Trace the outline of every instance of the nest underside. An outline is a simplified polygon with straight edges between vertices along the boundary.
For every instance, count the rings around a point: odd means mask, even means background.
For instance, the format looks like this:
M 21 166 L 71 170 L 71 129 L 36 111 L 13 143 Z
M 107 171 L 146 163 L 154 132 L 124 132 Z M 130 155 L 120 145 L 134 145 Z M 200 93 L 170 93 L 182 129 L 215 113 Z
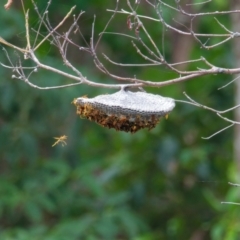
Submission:
M 117 108 L 113 110 L 109 109 L 106 112 L 106 105 L 105 108 L 102 105 L 97 107 L 92 103 L 80 102 L 76 100 L 74 103 L 77 107 L 77 113 L 82 117 L 95 122 L 104 127 L 116 129 L 118 131 L 122 131 L 134 133 L 141 129 L 145 128 L 149 130 L 155 127 L 160 120 L 161 116 L 167 116 L 168 113 L 166 112 L 143 114 L 140 112 L 135 112 L 131 110 L 130 114 L 126 109 Z

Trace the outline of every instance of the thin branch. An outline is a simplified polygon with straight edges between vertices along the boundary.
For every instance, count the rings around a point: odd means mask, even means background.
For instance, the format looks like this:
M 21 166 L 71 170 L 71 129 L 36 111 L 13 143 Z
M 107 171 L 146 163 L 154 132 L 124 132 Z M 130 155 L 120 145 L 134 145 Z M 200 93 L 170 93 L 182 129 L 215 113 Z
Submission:
M 46 9 L 44 11 L 43 16 L 41 16 L 38 10 L 36 3 L 32 0 L 32 2 L 34 6 L 34 8 L 37 13 L 40 20 L 40 22 L 38 27 L 37 34 L 36 34 L 33 46 L 35 46 L 37 42 L 38 37 L 40 34 L 40 30 L 42 26 L 43 23 L 48 30 L 48 28 L 45 24 L 44 20 L 44 16 L 48 13 L 48 10 L 50 6 L 51 2 L 51 0 L 48 1 L 47 4 Z
M 75 83 L 63 85 L 48 87 L 41 87 L 34 84 L 30 82 L 26 79 L 25 82 L 32 87 L 40 90 L 50 90 L 64 88 L 71 87 L 81 84 L 81 82 L 77 83 Z
M 55 32 L 61 25 L 62 27 L 62 25 L 66 20 L 72 13 L 76 6 L 75 6 L 70 9 L 70 10 L 61 22 L 51 31 L 46 35 L 44 39 L 43 38 L 41 42 L 40 40 L 40 42 L 35 48 L 34 46 L 34 51 L 36 51 L 42 44 L 44 42 L 50 37 L 48 36 L 51 36 L 53 32 Z
M 114 65 L 125 67 L 143 67 L 154 66 L 158 66 L 163 65 L 162 63 L 154 61 L 155 60 L 148 59 L 149 61 L 153 61 L 153 63 L 144 63 L 140 64 L 139 62 L 139 64 L 135 63 L 129 64 L 119 63 L 112 60 L 106 55 L 103 52 L 102 56 L 103 55 L 105 59 Z M 170 66 L 174 66 L 187 64 L 195 62 L 199 62 L 202 61 L 202 58 L 199 59 L 191 60 L 180 62 L 169 64 Z M 148 60 L 145 57 L 145 55 L 143 55 L 145 60 Z
M 208 140 L 222 132 L 235 125 L 234 123 L 224 128 L 222 128 L 222 129 L 207 137 L 201 137 L 202 139 L 207 140 Z
M 177 2 L 176 0 L 176 3 L 178 8 L 177 9 L 184 15 L 191 17 L 207 16 L 214 15 L 224 15 L 235 14 L 240 13 L 240 10 L 234 10 L 226 11 L 222 11 L 206 12 L 196 13 L 192 14 L 194 13 L 189 13 L 183 10 L 180 5 L 178 0 Z M 160 1 L 161 3 L 166 5 L 167 7 L 167 4 L 166 4 L 162 1 Z
M 27 53 L 28 51 L 28 50 L 18 47 L 8 42 L 1 37 L 0 38 L 0 43 L 1 43 L 7 46 L 19 51 L 23 53 Z
M 98 35 L 107 34 L 116 35 L 125 37 L 130 38 L 136 40 L 137 40 L 137 38 L 133 36 L 126 34 L 115 32 L 102 32 Z
M 166 28 L 174 31 L 179 33 L 179 34 L 191 36 L 191 34 L 190 32 L 186 32 L 176 28 L 170 25 L 165 22 L 164 23 L 164 24 Z M 228 34 L 209 34 L 199 33 L 195 33 L 196 36 L 201 37 L 227 37 L 230 35 Z M 140 18 L 147 19 L 156 22 L 162 22 L 159 19 L 146 16 L 138 14 L 137 16 Z M 129 15 L 134 16 L 134 14 L 132 12 L 126 11 L 122 9 L 121 11 L 117 11 L 117 13 Z M 112 12 L 114 12 L 114 10 L 108 9 L 107 10 L 107 11 Z
M 240 184 L 236 184 L 234 183 L 228 182 L 228 184 L 236 187 L 240 187 Z
M 186 6 L 199 5 L 205 4 L 210 2 L 213 0 L 208 0 L 206 1 L 200 2 L 198 3 L 186 4 Z
M 232 202 L 221 202 L 221 204 L 227 204 L 236 205 L 240 205 L 240 203 Z
M 235 109 L 240 107 L 240 104 L 237 105 L 231 108 L 221 111 L 208 107 L 199 103 L 194 100 L 189 96 L 185 93 L 187 92 L 183 92 L 183 93 L 190 101 L 191 102 L 186 102 L 184 103 L 189 103 L 198 107 L 200 107 L 204 109 L 209 110 L 215 113 L 219 114 L 223 114 L 229 112 L 233 110 L 235 110 Z M 178 100 L 176 101 L 180 101 L 182 100 Z M 238 122 L 233 122 L 236 123 Z
M 215 19 L 219 27 L 227 33 L 213 33 L 207 34 L 195 31 L 194 20 L 197 17 L 239 13 L 240 10 L 215 12 L 208 12 L 188 13 L 181 8 L 180 1 L 175 1 L 176 7 L 169 5 L 166 1 L 156 0 L 153 4 L 150 0 L 145 0 L 153 9 L 158 18 L 152 16 L 142 15 L 138 14 L 138 10 L 141 6 L 140 1 L 135 1 L 135 6 L 130 0 L 126 0 L 129 11 L 123 10 L 118 10 L 119 0 L 116 0 L 116 6 L 114 10 L 106 10 L 113 13 L 112 14 L 95 42 L 95 23 L 96 19 L 95 15 L 92 25 L 90 42 L 87 42 L 82 33 L 78 22 L 83 12 L 81 12 L 76 16 L 72 14 L 75 7 L 71 8 L 64 18 L 53 28 L 49 18 L 51 14 L 47 13 L 52 0 L 48 2 L 44 12 L 40 14 L 38 9 L 36 3 L 32 0 L 39 21 L 33 34 L 35 37 L 32 48 L 31 45 L 29 27 L 29 10 L 25 11 L 24 4 L 23 9 L 25 17 L 26 39 L 26 49 L 21 48 L 12 44 L 0 37 L 0 43 L 5 45 L 18 51 L 34 63 L 34 67 L 24 66 L 24 59 L 18 58 L 18 62 L 14 65 L 5 49 L 4 50 L 10 65 L 0 63 L 1 66 L 12 70 L 16 74 L 12 77 L 21 80 L 32 87 L 44 90 L 54 89 L 74 86 L 84 84 L 96 87 L 119 89 L 125 87 L 140 88 L 145 86 L 154 87 L 162 87 L 195 79 L 201 76 L 219 74 L 240 74 L 240 68 L 224 68 L 216 66 L 206 58 L 202 57 L 198 59 L 189 59 L 185 61 L 172 63 L 166 58 L 164 52 L 165 46 L 165 30 L 188 36 L 194 38 L 202 48 L 209 49 L 214 48 L 231 40 L 240 37 L 240 33 L 234 33 L 223 24 L 216 18 Z M 153 66 L 160 67 L 160 71 L 163 66 L 169 69 L 172 74 L 173 78 L 149 80 L 134 77 L 127 77 L 118 75 L 111 72 L 101 61 L 97 54 L 97 49 L 101 42 L 103 34 L 110 34 L 119 36 L 132 40 L 133 50 L 146 61 L 143 63 L 119 63 L 112 60 L 103 52 L 103 57 L 112 64 L 123 67 L 146 67 Z M 106 84 L 88 80 L 67 58 L 69 44 L 76 46 L 79 50 L 83 50 L 90 54 L 97 69 L 114 80 L 120 81 L 120 84 Z M 60 52 L 63 63 L 74 73 L 69 73 L 43 63 L 38 57 L 37 51 L 44 42 L 48 42 Z M 58 86 L 43 87 L 33 84 L 30 80 L 31 76 L 40 68 L 57 74 L 77 82 Z M 223 120 L 231 124 L 204 139 L 208 139 L 233 126 L 240 123 L 228 118 L 222 115 L 240 107 L 240 104 L 225 110 L 219 110 L 200 104 L 184 93 L 188 101 L 180 100 L 176 100 L 176 102 L 181 102 L 205 109 L 214 113 Z M 120 15 L 127 15 L 128 26 L 134 29 L 135 37 L 129 34 L 117 32 L 107 32 L 107 29 L 114 18 Z M 186 23 L 178 22 L 177 27 L 165 21 L 163 11 L 167 9 L 175 12 L 189 20 L 190 27 L 185 27 Z M 163 32 L 161 36 L 155 39 L 146 26 L 145 21 L 150 21 L 157 26 L 160 25 Z M 86 45 L 82 46 L 72 40 L 71 36 L 76 33 L 80 34 Z M 59 28 L 67 23 L 67 19 L 73 15 L 73 21 L 64 33 L 59 33 Z M 198 63 L 198 65 L 192 70 L 182 71 L 178 65 Z M 239 76 L 219 89 L 224 88 L 240 77 Z M 40 34 L 43 28 L 47 33 L 44 35 Z M 211 1 L 204 1 L 198 4 L 205 4 Z M 210 45 L 213 38 L 215 43 Z M 39 37 L 42 40 L 37 44 Z M 200 68 L 200 62 L 204 67 Z M 185 31 L 181 30 L 184 25 Z
M 231 81 L 225 85 L 219 88 L 218 89 L 218 90 L 222 89 L 226 87 L 232 83 L 240 78 L 240 75 L 238 76 Z
M 119 2 L 119 0 L 117 0 L 116 3 L 115 11 L 112 16 L 111 16 L 109 20 L 105 26 L 102 32 L 103 33 L 104 33 L 114 18 L 116 14 L 118 8 Z M 99 37 L 95 45 L 95 50 L 97 49 L 98 45 L 100 42 L 102 38 L 102 34 L 99 34 Z

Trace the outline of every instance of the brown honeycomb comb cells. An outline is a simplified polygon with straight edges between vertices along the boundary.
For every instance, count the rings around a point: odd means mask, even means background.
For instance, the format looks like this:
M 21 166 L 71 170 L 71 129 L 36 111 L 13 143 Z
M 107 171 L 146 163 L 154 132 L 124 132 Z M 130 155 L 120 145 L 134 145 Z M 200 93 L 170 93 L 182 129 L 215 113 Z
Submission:
M 175 103 L 173 99 L 152 94 L 144 92 L 133 92 L 122 89 L 117 92 L 112 94 L 102 95 L 92 98 L 82 97 L 78 98 L 73 101 L 77 108 L 77 113 L 82 117 L 95 122 L 104 127 L 113 128 L 119 131 L 131 132 L 133 133 L 141 129 L 145 128 L 150 129 L 154 128 L 159 121 L 161 117 L 168 116 L 168 114 L 175 107 Z

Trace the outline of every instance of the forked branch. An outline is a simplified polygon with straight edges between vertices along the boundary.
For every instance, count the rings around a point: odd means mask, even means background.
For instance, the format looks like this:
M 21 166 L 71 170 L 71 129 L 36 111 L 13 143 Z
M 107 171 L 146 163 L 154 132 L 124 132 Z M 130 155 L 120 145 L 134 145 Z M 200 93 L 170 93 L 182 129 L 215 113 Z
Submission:
M 165 49 L 164 44 L 165 38 L 169 37 L 169 33 L 166 35 L 166 30 L 180 36 L 188 36 L 197 43 L 200 48 L 209 50 L 219 47 L 235 38 L 240 38 L 240 33 L 231 31 L 227 26 L 222 23 L 221 16 L 232 14 L 240 14 L 240 10 L 236 9 L 232 11 L 196 12 L 188 12 L 187 7 L 195 4 L 190 4 L 182 6 L 180 1 L 175 1 L 175 5 L 171 5 L 167 1 L 157 0 L 153 1 L 147 0 L 127 0 L 121 9 L 122 2 L 116 0 L 116 4 L 114 9 L 107 9 L 107 12 L 112 13 L 103 30 L 98 36 L 95 32 L 95 17 L 92 25 L 91 34 L 91 38 L 89 42 L 83 39 L 86 45 L 82 46 L 72 40 L 71 35 L 78 33 L 83 38 L 79 24 L 79 20 L 84 12 L 74 15 L 75 7 L 71 8 L 63 19 L 54 27 L 51 24 L 49 16 L 49 8 L 51 1 L 48 2 L 45 10 L 42 14 L 38 9 L 36 3 L 32 0 L 33 5 L 39 20 L 38 26 L 30 30 L 29 21 L 29 11 L 23 10 L 25 16 L 26 48 L 22 48 L 11 44 L 0 36 L 0 43 L 19 52 L 23 56 L 15 63 L 12 62 L 5 48 L 4 52 L 10 64 L 0 63 L 3 67 L 11 69 L 14 72 L 13 77 L 23 81 L 32 87 L 44 90 L 68 87 L 84 84 L 100 88 L 111 88 L 118 89 L 123 88 L 162 87 L 199 78 L 206 75 L 227 74 L 240 74 L 240 66 L 233 68 L 230 66 L 217 66 L 204 56 L 183 61 L 174 62 L 165 57 Z M 132 51 L 137 53 L 139 57 L 139 63 L 121 63 L 116 61 L 106 54 L 98 56 L 98 49 L 104 36 L 108 34 L 127 39 L 132 46 Z M 83 51 L 90 54 L 96 67 L 99 71 L 115 81 L 113 84 L 101 83 L 87 79 L 78 68 L 73 65 L 68 59 L 68 51 L 69 45 L 77 47 L 78 51 Z M 106 62 L 119 67 L 142 67 L 157 66 L 160 72 L 165 69 L 173 73 L 174 78 L 164 79 L 142 79 L 135 76 L 123 76 L 106 67 Z M 58 50 L 65 66 L 69 68 L 72 73 L 69 73 L 57 68 L 44 63 L 38 57 L 37 53 L 41 46 L 46 43 L 50 44 Z M 70 81 L 69 84 L 42 87 L 32 83 L 30 79 L 32 75 L 37 73 L 40 68 L 60 75 L 65 77 Z M 239 105 L 224 111 L 219 111 L 201 104 L 197 102 L 185 94 L 189 101 L 181 101 L 213 112 L 219 117 L 225 121 L 231 124 L 217 133 L 239 123 L 222 115 L 239 107 Z M 195 25 L 196 20 L 200 21 L 203 17 L 211 17 L 220 31 L 211 33 L 199 32 Z M 109 32 L 108 28 L 116 17 L 125 18 L 123 32 Z M 59 32 L 60 27 L 65 26 L 71 17 L 73 21 L 64 33 Z M 167 18 L 163 11 L 168 11 L 174 16 L 173 19 Z M 159 33 L 161 41 L 159 43 L 159 36 L 154 35 L 152 29 L 159 29 Z M 25 66 L 26 59 L 33 61 L 33 66 Z M 210 4 L 211 1 L 203 1 L 200 5 Z M 146 5 L 151 11 L 143 11 Z M 176 16 L 184 17 L 185 21 L 176 20 L 181 18 Z M 6 5 L 11 6 L 11 0 Z M 35 39 L 32 43 L 30 39 Z M 192 66 L 190 71 L 188 66 Z M 150 22 L 151 28 L 148 27 Z

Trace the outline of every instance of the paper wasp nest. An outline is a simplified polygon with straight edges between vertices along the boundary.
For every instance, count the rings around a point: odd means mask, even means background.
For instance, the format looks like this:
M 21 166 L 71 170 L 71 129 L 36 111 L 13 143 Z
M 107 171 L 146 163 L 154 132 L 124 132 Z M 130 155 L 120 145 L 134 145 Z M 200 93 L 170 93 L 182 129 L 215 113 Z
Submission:
M 158 122 L 159 122 L 161 117 L 167 116 L 170 111 L 175 107 L 175 103 L 173 99 L 169 98 L 163 97 L 159 95 L 150 94 L 145 92 L 132 92 L 123 89 L 113 94 L 105 95 L 100 95 L 96 97 L 92 98 L 82 97 L 78 98 L 73 101 L 77 108 L 77 113 L 82 117 L 95 122 L 99 124 L 104 127 L 113 128 L 119 131 L 131 132 L 133 133 L 143 128 L 151 129 L 155 127 Z

